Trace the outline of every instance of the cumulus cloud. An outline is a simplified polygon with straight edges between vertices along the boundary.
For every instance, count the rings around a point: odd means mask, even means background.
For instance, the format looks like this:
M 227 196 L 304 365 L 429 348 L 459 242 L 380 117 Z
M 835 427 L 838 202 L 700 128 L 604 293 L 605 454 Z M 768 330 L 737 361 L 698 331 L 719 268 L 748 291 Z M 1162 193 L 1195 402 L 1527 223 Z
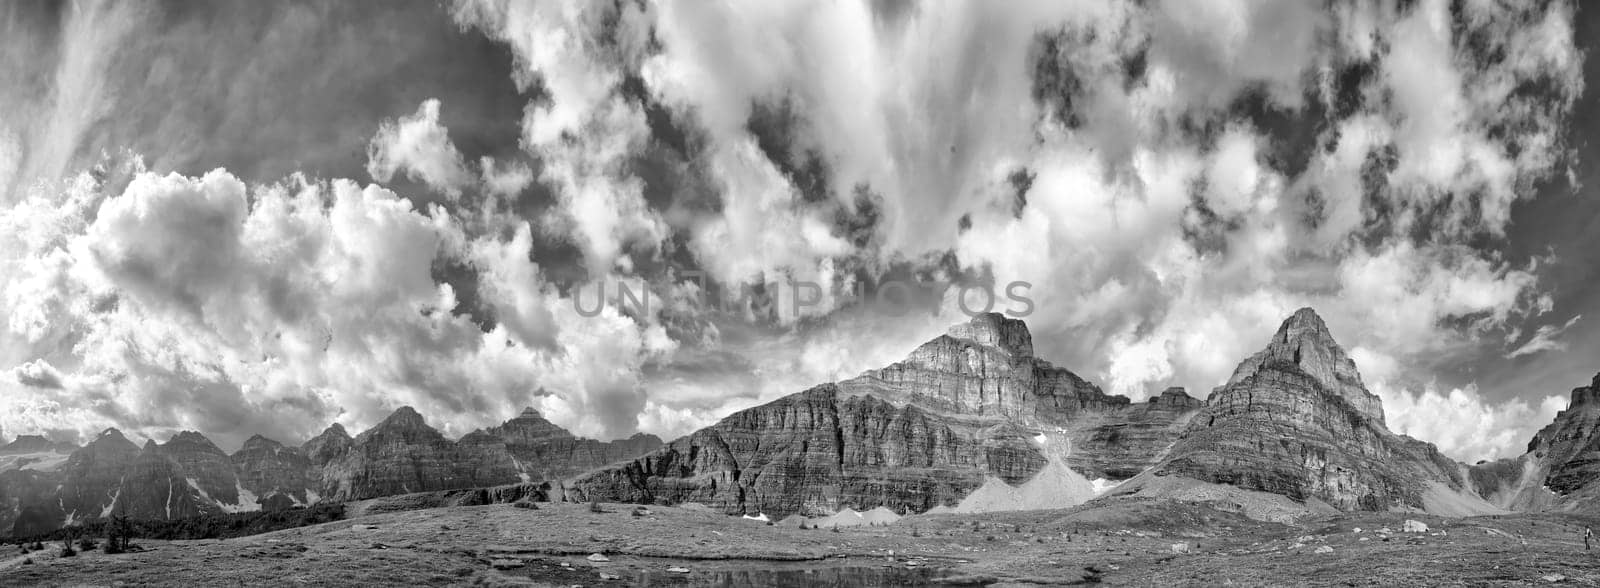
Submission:
M 461 154 L 450 140 L 447 131 L 439 122 L 441 103 L 436 98 L 423 101 L 415 114 L 392 121 L 385 121 L 369 144 L 367 170 L 373 179 L 380 182 L 389 182 L 398 172 L 404 172 L 407 177 L 424 183 L 434 190 L 454 198 L 474 179 Z
M 14 368 L 12 372 L 18 383 L 28 387 L 48 389 L 61 389 L 63 385 L 61 374 L 47 362 L 42 360 L 36 360 Z
M 1373 385 L 1373 390 L 1384 403 L 1390 429 L 1409 436 L 1434 443 L 1448 456 L 1471 464 L 1480 460 L 1515 457 L 1523 453 L 1534 433 L 1551 422 L 1559 412 L 1566 407 L 1567 399 L 1559 395 L 1551 395 L 1540 398 L 1514 399 L 1498 404 L 1485 401 L 1474 386 L 1443 391 L 1430 387 L 1414 392 L 1393 390 L 1381 385 Z

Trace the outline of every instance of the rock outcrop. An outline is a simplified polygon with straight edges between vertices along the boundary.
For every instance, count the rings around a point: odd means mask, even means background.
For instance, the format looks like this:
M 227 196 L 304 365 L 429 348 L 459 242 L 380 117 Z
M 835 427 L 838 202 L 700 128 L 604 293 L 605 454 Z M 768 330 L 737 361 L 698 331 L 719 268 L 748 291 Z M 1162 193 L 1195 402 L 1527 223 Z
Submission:
M 1429 509 L 1430 505 L 1464 501 L 1494 510 L 1473 493 L 1466 481 L 1463 466 L 1441 455 L 1432 445 L 1394 434 L 1387 430 L 1377 398 L 1365 390 L 1351 360 L 1334 340 L 1321 319 L 1311 309 L 1302 309 L 1285 321 L 1263 351 L 1242 362 L 1229 382 L 1215 391 L 1156 469 L 1157 475 L 1173 475 L 1278 494 L 1301 500 L 1318 500 L 1343 510 Z
M 1586 510 L 1600 505 L 1600 373 L 1588 385 L 1573 389 L 1568 407 L 1557 415 L 1550 424 L 1540 430 L 1529 443 L 1526 453 L 1520 457 L 1479 463 L 1471 468 L 1471 478 L 1477 490 L 1496 504 L 1505 508 L 1519 510 Z
M 826 384 L 730 415 L 718 423 L 628 463 L 572 479 L 559 490 L 568 499 L 666 503 L 699 502 L 727 512 L 769 516 L 826 515 L 848 508 L 863 510 L 884 507 L 897 512 L 922 512 L 940 506 L 951 507 L 992 479 L 1017 487 L 1039 475 L 1048 462 L 1038 437 L 1046 430 L 1089 439 L 1096 427 L 1126 426 L 1128 417 L 1147 419 L 1137 436 L 1102 440 L 1101 445 L 1135 452 L 1175 434 L 1173 423 L 1195 410 L 1194 399 L 1169 395 L 1136 407 L 1125 397 L 1108 395 L 1075 374 L 1034 357 L 1031 336 L 1023 322 L 985 313 L 916 348 L 905 360 L 836 384 Z M 1117 458 L 1077 457 L 1078 463 L 1110 463 Z

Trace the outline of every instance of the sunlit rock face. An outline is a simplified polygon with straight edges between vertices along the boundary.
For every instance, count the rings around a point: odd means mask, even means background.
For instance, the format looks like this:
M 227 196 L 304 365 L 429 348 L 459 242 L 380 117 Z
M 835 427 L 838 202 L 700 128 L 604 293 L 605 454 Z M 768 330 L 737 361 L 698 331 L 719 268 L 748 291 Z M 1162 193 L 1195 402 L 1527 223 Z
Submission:
M 1353 363 L 1334 340 L 1321 319 L 1311 309 L 1302 309 L 1284 321 L 1265 349 L 1242 362 L 1229 382 L 1215 391 L 1158 468 L 1158 472 L 1280 494 L 1298 499 L 1318 499 L 1340 509 L 1378 510 L 1424 507 L 1424 498 L 1436 483 L 1449 490 L 1469 493 L 1462 466 L 1443 456 L 1432 445 L 1393 434 L 1384 425 L 1382 409 L 1376 397 L 1365 390 Z
M 937 506 L 953 506 L 991 478 L 1015 485 L 1033 479 L 1048 462 L 1036 437 L 1041 431 L 1064 432 L 1076 447 L 1067 461 L 1104 477 L 1109 469 L 1124 477 L 1147 467 L 1183 428 L 1179 421 L 1198 410 L 1198 401 L 1179 392 L 1136 405 L 1123 396 L 1111 396 L 1071 372 L 1034 357 L 1031 336 L 1024 322 L 985 313 L 916 348 L 905 360 L 847 381 L 818 386 L 739 413 L 631 462 L 571 480 L 565 487 L 566 498 L 670 503 L 701 502 L 728 512 L 781 516 L 886 507 L 897 512 L 922 512 Z

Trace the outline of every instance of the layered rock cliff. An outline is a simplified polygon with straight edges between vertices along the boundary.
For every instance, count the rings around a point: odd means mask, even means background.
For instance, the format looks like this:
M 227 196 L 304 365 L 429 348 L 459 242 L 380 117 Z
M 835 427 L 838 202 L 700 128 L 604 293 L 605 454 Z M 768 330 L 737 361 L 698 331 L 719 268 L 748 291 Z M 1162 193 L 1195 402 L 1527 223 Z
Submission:
M 1509 509 L 1536 511 L 1554 509 L 1564 510 L 1587 509 L 1600 505 L 1600 373 L 1588 385 L 1572 389 L 1569 405 L 1532 438 L 1525 454 L 1517 458 L 1478 463 L 1471 468 L 1471 478 L 1477 490 L 1496 504 Z
M 463 476 L 456 466 L 453 444 L 436 430 L 426 424 L 422 416 L 410 407 L 402 407 L 374 427 L 358 435 L 344 454 L 329 461 L 323 471 L 320 495 L 335 501 L 369 498 L 378 496 L 470 487 L 475 481 Z
M 241 501 L 258 505 L 261 510 L 279 510 L 315 502 L 318 498 L 311 483 L 316 476 L 309 459 L 300 451 L 259 435 L 249 438 L 230 459 L 237 474 Z
M 1169 444 L 1180 419 L 1196 410 L 1195 401 L 1180 393 L 1135 406 L 1125 397 L 1108 395 L 1076 375 L 1033 356 L 1032 338 L 1023 322 L 985 313 L 918 347 L 903 361 L 836 384 L 826 384 L 743 411 L 631 462 L 570 480 L 560 489 L 567 499 L 670 503 L 700 502 L 727 512 L 778 516 L 827 514 L 846 508 L 866 510 L 882 506 L 900 512 L 922 512 L 937 506 L 954 506 L 990 479 L 1017 486 L 1035 477 L 1048 462 L 1038 437 L 1045 431 L 1066 431 L 1076 445 L 1099 436 L 1098 449 L 1138 456 L 1125 466 L 1116 454 L 1097 457 L 1076 449 L 1071 453 L 1080 465 L 1092 465 L 1097 473 L 1127 474 Z M 1138 431 L 1124 436 L 1112 430 Z
M 1428 509 L 1447 503 L 1470 503 L 1494 510 L 1476 496 L 1465 480 L 1464 467 L 1440 454 L 1432 445 L 1397 435 L 1387 430 L 1377 398 L 1365 390 L 1353 363 L 1333 339 L 1322 319 L 1309 309 L 1301 309 L 1283 323 L 1263 351 L 1242 362 L 1229 382 L 1215 391 L 1156 469 L 1159 475 L 1174 475 L 1284 495 L 1299 500 L 1319 500 L 1342 510 Z

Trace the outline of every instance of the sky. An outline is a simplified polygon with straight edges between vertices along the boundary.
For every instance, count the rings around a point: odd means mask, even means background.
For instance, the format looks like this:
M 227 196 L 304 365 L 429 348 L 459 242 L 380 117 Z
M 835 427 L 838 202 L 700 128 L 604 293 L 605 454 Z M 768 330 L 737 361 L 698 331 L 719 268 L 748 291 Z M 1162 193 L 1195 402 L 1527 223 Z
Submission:
M 297 444 L 335 421 L 360 431 L 407 404 L 451 436 L 502 421 L 531 405 L 574 433 L 608 440 L 642 431 L 675 438 L 749 406 L 890 363 L 988 302 L 1029 322 L 1038 355 L 1136 401 L 1178 385 L 1203 398 L 1300 306 L 1316 308 L 1385 405 L 1390 429 L 1422 439 L 1463 461 L 1514 456 L 1600 368 L 1595 129 L 1600 105 L 1586 87 L 1600 72 L 1587 56 L 1600 33 L 1600 10 L 1570 2 L 1054 2 L 562 2 L 22 2 L 0 4 L 0 440 L 27 433 L 78 442 L 109 426 L 146 439 L 199 429 L 229 449 L 256 433 Z

